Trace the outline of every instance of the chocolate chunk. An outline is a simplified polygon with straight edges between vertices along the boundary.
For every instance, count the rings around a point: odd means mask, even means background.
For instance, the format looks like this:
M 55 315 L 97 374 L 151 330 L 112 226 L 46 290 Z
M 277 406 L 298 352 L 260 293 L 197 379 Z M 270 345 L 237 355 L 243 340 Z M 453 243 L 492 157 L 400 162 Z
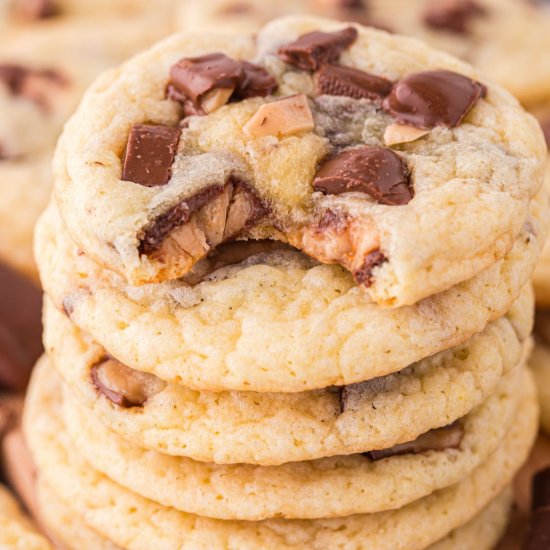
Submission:
M 144 254 L 163 253 L 163 247 L 168 237 L 173 241 L 178 253 L 182 255 L 188 254 L 194 258 L 202 257 L 219 244 L 233 237 L 265 214 L 266 210 L 259 199 L 247 185 L 241 182 L 230 180 L 224 185 L 215 185 L 208 187 L 176 205 L 156 219 L 145 231 L 140 243 L 139 251 Z M 192 228 L 185 227 L 192 222 Z
M 392 89 L 392 83 L 386 79 L 354 68 L 336 65 L 326 64 L 316 74 L 316 81 L 318 92 L 321 94 L 350 97 L 356 99 L 360 99 L 365 98 L 374 100 L 381 99 L 388 95 Z
M 390 149 L 374 147 L 363 146 L 345 151 L 325 161 L 317 172 L 313 184 L 314 190 L 329 194 L 340 194 L 350 192 L 360 192 L 368 194 L 381 204 L 390 205 L 406 205 L 413 197 L 414 192 L 410 180 L 410 174 L 406 165 L 400 156 Z
M 171 174 L 171 169 L 176 153 L 181 133 L 181 129 L 157 125 L 136 124 L 131 129 L 127 144 L 122 175 L 122 179 L 150 187 L 164 185 L 169 181 Z
M 429 129 L 439 126 L 453 128 L 459 125 L 478 100 L 486 95 L 487 88 L 478 82 L 455 72 L 444 70 L 437 70 L 411 74 L 394 84 L 391 94 L 383 102 L 384 109 L 401 123 L 424 129 Z
M 464 430 L 460 422 L 456 421 L 448 426 L 431 430 L 423 434 L 413 441 L 396 445 L 388 449 L 371 451 L 364 454 L 374 461 L 399 455 L 412 454 L 418 454 L 430 451 L 444 451 L 450 449 L 457 449 L 460 445 L 464 434 Z
M 90 373 L 95 388 L 112 402 L 121 407 L 128 408 L 143 406 L 151 397 L 165 388 L 166 383 L 154 375 L 132 369 L 110 357 L 105 357 L 92 366 Z
M 195 58 L 184 58 L 172 67 L 170 71 L 170 83 L 179 94 L 192 101 L 195 106 L 200 107 L 200 101 L 207 93 L 219 88 L 230 89 L 235 89 L 241 77 L 242 68 L 240 63 L 221 53 L 215 53 Z
M 278 85 L 274 77 L 267 72 L 263 67 L 249 62 L 244 61 L 241 63 L 243 72 L 236 89 L 236 94 L 239 98 L 244 99 L 257 96 L 264 97 L 271 94 L 277 89 Z
M 42 302 L 42 294 L 39 288 L 22 275 L 16 272 L 4 264 L 0 264 L 0 390 L 15 391 L 22 391 L 26 386 L 33 366 L 43 352 L 43 348 L 41 340 L 42 332 L 41 316 Z
M 240 62 L 220 53 L 216 53 L 194 58 L 184 58 L 172 67 L 170 73 L 170 82 L 167 88 L 168 97 L 183 104 L 185 115 L 200 115 L 207 114 L 215 109 L 204 108 L 209 95 L 219 90 L 224 92 L 224 101 L 217 104 L 216 108 L 230 99 L 234 91 L 237 98 L 242 99 L 257 96 L 265 96 L 274 92 L 277 88 L 277 82 L 266 70 L 258 65 L 244 61 Z
M 359 284 L 363 284 L 368 287 L 372 285 L 373 279 L 372 273 L 374 269 L 384 264 L 387 260 L 386 256 L 379 250 L 374 250 L 367 255 L 361 268 L 353 273 L 354 277 Z
M 487 15 L 487 11 L 483 6 L 472 0 L 446 0 L 446 1 L 434 3 L 430 5 L 423 18 L 425 24 L 429 27 L 439 30 L 444 30 L 460 34 L 468 34 L 471 23 L 475 19 Z
M 356 39 L 358 34 L 356 28 L 349 27 L 340 31 L 329 33 L 317 31 L 306 34 L 300 37 L 294 42 L 280 48 L 278 52 L 279 57 L 288 64 L 293 65 L 301 69 L 314 71 L 320 68 L 324 63 L 333 63 L 337 62 L 342 51 L 349 47 Z
M 365 0 L 335 0 L 337 5 L 337 7 L 345 9 L 356 10 L 365 9 Z
M 532 509 L 533 513 L 530 523 L 524 550 L 547 550 L 550 546 L 550 468 L 546 468 L 535 475 L 532 484 L 533 490 Z

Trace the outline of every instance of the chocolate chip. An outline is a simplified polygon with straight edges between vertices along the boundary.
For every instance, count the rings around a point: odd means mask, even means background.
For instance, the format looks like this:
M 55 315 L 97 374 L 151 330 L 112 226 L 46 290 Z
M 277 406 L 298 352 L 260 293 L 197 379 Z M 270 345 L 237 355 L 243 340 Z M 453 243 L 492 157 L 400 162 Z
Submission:
M 444 30 L 460 34 L 468 34 L 472 20 L 487 15 L 487 11 L 483 6 L 472 0 L 446 0 L 446 1 L 434 3 L 430 5 L 423 18 L 425 24 L 429 27 L 439 30 Z
M 411 74 L 394 84 L 391 94 L 383 101 L 383 108 L 401 123 L 424 129 L 429 129 L 439 126 L 443 126 L 453 128 L 459 125 L 478 100 L 486 95 L 487 90 L 484 85 L 472 79 L 457 73 L 445 70 L 436 70 Z
M 320 68 L 320 66 L 326 63 L 333 63 L 337 62 L 343 50 L 349 47 L 356 39 L 358 34 L 356 29 L 351 27 L 339 31 L 328 33 L 316 31 L 303 35 L 293 42 L 280 48 L 278 52 L 279 57 L 288 64 L 293 65 L 301 69 L 314 71 Z
M 150 255 L 162 251 L 165 241 L 170 237 L 181 255 L 187 254 L 196 259 L 202 257 L 219 244 L 233 237 L 246 227 L 264 215 L 266 211 L 260 200 L 246 184 L 231 179 L 224 185 L 212 185 L 179 203 L 160 216 L 145 230 L 140 242 L 139 253 Z M 192 231 L 186 231 L 184 226 L 193 221 Z
M 550 468 L 546 468 L 535 475 L 532 484 L 533 490 L 532 509 L 533 513 L 530 522 L 527 539 L 523 550 L 547 550 L 550 546 Z
M 392 83 L 384 78 L 356 69 L 349 67 L 327 64 L 322 67 L 316 74 L 316 79 L 317 89 L 320 94 L 324 94 L 338 96 L 344 96 L 359 99 L 365 98 L 374 100 L 381 99 L 388 95 L 392 89 Z
M 371 286 L 373 282 L 373 275 L 372 273 L 374 269 L 384 264 L 387 260 L 386 256 L 378 249 L 369 253 L 366 257 L 360 269 L 356 270 L 353 274 L 355 279 L 359 284 L 363 284 L 367 287 Z
M 464 430 L 460 422 L 456 421 L 448 426 L 431 430 L 423 434 L 413 441 L 396 445 L 390 448 L 382 450 L 375 450 L 364 454 L 374 461 L 395 456 L 410 454 L 418 454 L 430 451 L 443 451 L 451 449 L 456 449 L 459 447 L 464 435 Z
M 42 302 L 42 293 L 36 286 L 25 277 L 4 264 L 0 264 L 0 390 L 17 391 L 23 390 L 27 383 L 34 364 L 43 352 L 43 348 L 41 340 L 42 332 L 41 316 Z
M 157 125 L 136 124 L 131 129 L 127 144 L 122 175 L 122 179 L 150 187 L 164 185 L 169 181 L 171 174 L 171 169 L 176 153 L 181 133 L 180 129 Z
M 166 383 L 154 375 L 132 369 L 110 357 L 105 357 L 93 365 L 90 372 L 91 378 L 96 390 L 118 406 L 128 408 L 143 406 L 151 397 L 165 388 Z
M 413 197 L 414 192 L 410 181 L 410 173 L 402 158 L 395 152 L 386 148 L 362 146 L 357 148 L 347 150 L 325 161 L 317 172 L 313 184 L 314 190 L 329 194 L 340 194 L 350 192 L 360 192 L 368 194 L 381 204 L 390 205 L 403 205 L 408 203 Z
M 244 61 L 237 61 L 221 53 L 215 53 L 195 58 L 184 58 L 172 67 L 170 71 L 170 82 L 167 88 L 167 96 L 171 99 L 181 102 L 184 106 L 185 115 L 199 114 L 197 115 L 207 114 L 208 110 L 204 108 L 204 102 L 209 94 L 217 90 L 226 90 L 225 101 L 229 100 L 235 90 L 236 98 L 243 99 L 256 96 L 265 96 L 274 92 L 277 88 L 277 82 L 266 70 L 258 65 Z
M 267 72 L 263 67 L 249 62 L 243 61 L 242 66 L 243 73 L 237 85 L 236 94 L 239 98 L 244 99 L 251 97 L 264 97 L 271 94 L 277 89 L 278 85 L 274 77 Z

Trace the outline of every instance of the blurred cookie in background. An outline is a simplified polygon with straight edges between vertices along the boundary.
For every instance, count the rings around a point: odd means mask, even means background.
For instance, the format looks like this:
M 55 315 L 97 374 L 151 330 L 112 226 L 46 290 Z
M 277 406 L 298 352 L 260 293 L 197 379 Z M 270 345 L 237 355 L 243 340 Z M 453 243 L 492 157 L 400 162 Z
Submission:
M 3 199 L 0 204 L 0 260 L 32 278 L 36 276 L 32 253 L 32 231 L 37 217 L 44 207 L 50 191 L 51 177 L 50 165 L 53 149 L 64 122 L 75 108 L 86 86 L 103 70 L 125 59 L 170 31 L 161 25 L 151 25 L 141 19 L 60 21 L 32 30 L 19 32 L 3 42 L 0 54 L 0 109 L 3 114 L 0 124 L 0 189 Z
M 486 75 L 508 89 L 525 104 L 532 104 L 550 97 L 550 57 L 543 54 L 550 46 L 550 12 L 541 5 L 523 0 L 369 0 L 370 16 L 390 25 L 395 32 L 413 35 L 438 48 L 463 58 L 475 66 Z
M 177 0 L 157 0 L 153 2 L 146 0 L 0 0 L 0 28 L 5 27 L 9 29 L 15 27 L 27 25 L 44 21 L 76 16 L 126 16 L 147 15 L 153 17 L 170 17 Z
M 321 15 L 338 19 L 354 21 L 366 24 L 370 23 L 368 4 L 368 0 L 280 0 L 276 2 L 268 2 L 264 0 L 210 0 L 206 2 L 199 0 L 185 0 L 180 2 L 178 13 L 178 22 L 181 29 L 192 30 L 198 27 L 213 30 L 220 30 L 234 32 L 253 31 L 274 18 L 281 16 L 295 14 L 312 14 Z

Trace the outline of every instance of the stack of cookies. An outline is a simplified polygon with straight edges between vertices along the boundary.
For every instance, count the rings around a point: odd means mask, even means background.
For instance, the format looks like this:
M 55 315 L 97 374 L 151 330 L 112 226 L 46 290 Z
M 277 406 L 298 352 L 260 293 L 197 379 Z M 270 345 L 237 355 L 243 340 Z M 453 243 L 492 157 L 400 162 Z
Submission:
M 537 433 L 538 415 L 534 385 L 524 365 L 530 346 L 534 299 L 528 282 L 546 236 L 547 199 L 541 188 L 546 149 L 540 128 L 512 96 L 463 63 L 411 39 L 324 19 L 295 17 L 274 21 L 257 35 L 178 34 L 101 78 L 91 87 L 58 144 L 55 163 L 55 195 L 37 228 L 35 248 L 45 292 L 45 343 L 47 354 L 35 369 L 24 416 L 24 431 L 36 466 L 38 495 L 48 527 L 69 547 L 256 549 L 491 549 L 504 530 L 511 501 L 510 482 L 525 460 Z M 60 518 L 67 518 L 77 532 L 95 542 L 74 542 Z

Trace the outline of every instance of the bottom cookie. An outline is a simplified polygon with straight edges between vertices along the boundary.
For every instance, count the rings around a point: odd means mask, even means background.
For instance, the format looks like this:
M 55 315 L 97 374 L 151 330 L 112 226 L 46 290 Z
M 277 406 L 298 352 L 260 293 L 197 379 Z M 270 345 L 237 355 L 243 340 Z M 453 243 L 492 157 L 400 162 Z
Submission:
M 543 431 L 550 435 L 550 346 L 537 340 L 537 342 L 529 362 L 532 371 L 535 377 L 539 400 L 541 407 L 541 426 Z
M 30 521 L 24 514 L 19 505 L 6 489 L 0 486 L 0 547 L 5 549 L 18 548 L 26 550 L 51 550 L 53 548 L 46 538 L 39 534 Z
M 484 550 L 491 550 L 501 538 L 506 528 L 513 499 L 513 490 L 509 486 L 477 516 L 467 524 L 451 532 L 444 538 L 427 548 L 427 550 L 463 550 L 467 549 Z M 121 548 L 93 531 L 71 508 L 71 506 L 63 501 L 50 486 L 43 482 L 38 485 L 39 500 L 43 505 L 43 516 L 50 530 L 57 535 L 59 539 L 63 541 L 68 550 L 120 550 Z
M 55 386 L 49 369 L 38 368 L 30 388 L 25 417 L 25 431 L 38 468 L 40 482 L 52 487 L 63 501 L 69 503 L 76 515 L 84 518 L 90 527 L 119 546 L 133 550 L 150 549 L 152 541 L 157 548 L 201 549 L 236 548 L 240 550 L 272 549 L 334 549 L 389 548 L 397 550 L 421 550 L 441 541 L 454 530 L 470 522 L 504 490 L 526 458 L 537 431 L 537 408 L 534 399 L 526 399 L 514 425 L 497 451 L 468 477 L 456 484 L 394 511 L 325 520 L 269 520 L 257 522 L 215 520 L 181 512 L 158 504 L 125 489 L 89 466 L 78 454 L 64 428 L 59 411 L 61 397 L 51 390 Z M 43 396 L 48 392 L 53 393 L 48 400 Z

